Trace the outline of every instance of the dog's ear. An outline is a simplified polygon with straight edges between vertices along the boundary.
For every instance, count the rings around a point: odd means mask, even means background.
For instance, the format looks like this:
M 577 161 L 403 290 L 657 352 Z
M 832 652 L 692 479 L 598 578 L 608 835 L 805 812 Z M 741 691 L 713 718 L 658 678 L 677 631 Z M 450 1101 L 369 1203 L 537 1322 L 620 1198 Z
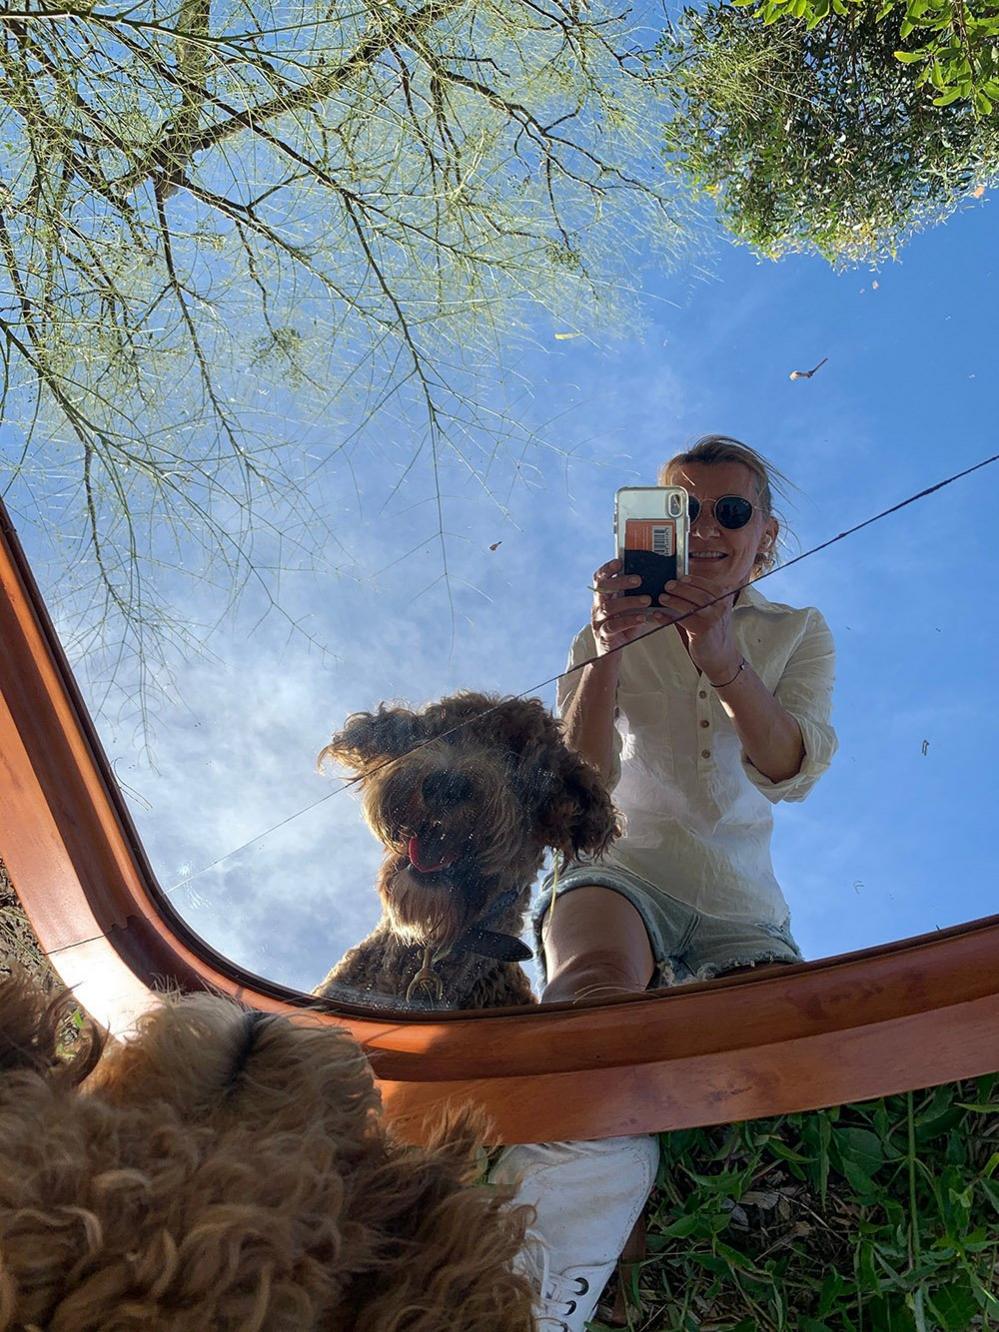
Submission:
M 59 988 L 49 996 L 21 966 L 14 966 L 8 976 L 0 981 L 0 1077 L 23 1072 L 35 1073 L 53 1084 L 72 1087 L 82 1081 L 94 1068 L 104 1048 L 104 1034 L 91 1022 L 85 1019 L 70 1056 L 60 1053 L 65 1041 L 65 1029 L 77 1009 L 70 991 Z
M 582 855 L 596 855 L 601 853 L 622 833 L 621 824 L 604 782 L 595 768 L 560 742 L 558 761 L 549 766 L 542 786 L 539 807 L 539 826 L 546 845 L 572 859 Z
M 519 759 L 519 784 L 529 804 L 537 811 L 538 830 L 546 845 L 571 857 L 602 852 L 622 832 L 604 782 L 594 767 L 565 744 L 562 727 L 539 698 L 507 700 L 488 719 Z
M 376 713 L 360 712 L 350 715 L 342 728 L 320 752 L 317 761 L 320 766 L 329 759 L 338 762 L 361 774 L 387 760 L 398 757 L 421 743 L 427 736 L 422 718 L 406 708 L 380 704 Z
M 504 698 L 493 695 L 465 693 L 448 700 L 448 713 L 451 726 L 464 721 L 476 739 L 492 747 L 505 749 L 510 759 L 524 771 L 549 765 L 553 754 L 561 756 L 563 749 L 560 725 L 540 698 Z

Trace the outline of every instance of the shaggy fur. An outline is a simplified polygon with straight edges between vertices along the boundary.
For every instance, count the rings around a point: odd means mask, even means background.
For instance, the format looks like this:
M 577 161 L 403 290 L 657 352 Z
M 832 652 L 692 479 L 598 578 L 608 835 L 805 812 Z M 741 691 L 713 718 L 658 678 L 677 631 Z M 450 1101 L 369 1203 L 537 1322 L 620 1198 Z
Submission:
M 418 711 L 381 705 L 376 713 L 354 713 L 319 756 L 351 767 L 362 781 L 364 817 L 386 850 L 377 881 L 383 915 L 370 935 L 346 954 L 314 992 L 318 995 L 430 1003 L 436 1007 L 472 1009 L 533 1003 L 529 981 L 516 959 L 529 953 L 517 944 L 532 886 L 548 847 L 570 858 L 602 852 L 620 830 L 606 790 L 595 769 L 565 745 L 560 725 L 538 699 L 503 699 L 465 691 Z
M 144 1020 L 136 1040 L 102 1055 L 102 1039 L 90 1031 L 74 1059 L 63 1063 L 56 1054 L 57 1031 L 68 998 L 49 999 L 18 975 L 0 983 L 0 1330 L 49 1328 L 49 1332 L 319 1332 L 531 1332 L 530 1287 L 509 1269 L 527 1221 L 523 1209 L 505 1210 L 503 1193 L 473 1184 L 476 1130 L 466 1117 L 441 1126 L 434 1146 L 413 1149 L 393 1141 L 381 1121 L 369 1066 L 354 1041 L 338 1030 L 245 1011 L 227 1001 L 203 995 L 170 1002 Z

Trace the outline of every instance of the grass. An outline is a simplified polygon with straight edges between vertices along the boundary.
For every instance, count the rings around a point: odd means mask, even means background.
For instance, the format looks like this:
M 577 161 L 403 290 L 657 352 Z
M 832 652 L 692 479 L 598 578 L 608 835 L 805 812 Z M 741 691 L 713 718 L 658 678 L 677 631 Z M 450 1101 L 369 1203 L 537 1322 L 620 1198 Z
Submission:
M 638 1332 L 931 1332 L 999 1327 L 999 1074 L 979 1079 L 817 1112 L 663 1135 L 661 1169 L 648 1213 L 648 1258 L 632 1275 L 630 1328 Z

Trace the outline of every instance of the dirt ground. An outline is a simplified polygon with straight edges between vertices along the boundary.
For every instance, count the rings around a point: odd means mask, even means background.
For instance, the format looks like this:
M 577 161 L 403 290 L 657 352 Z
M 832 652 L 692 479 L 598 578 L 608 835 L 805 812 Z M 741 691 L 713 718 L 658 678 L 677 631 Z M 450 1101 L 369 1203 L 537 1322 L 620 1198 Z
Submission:
M 0 975 L 7 974 L 13 965 L 20 965 L 43 984 L 48 991 L 60 983 L 42 952 L 29 922 L 18 900 L 4 863 L 0 859 Z

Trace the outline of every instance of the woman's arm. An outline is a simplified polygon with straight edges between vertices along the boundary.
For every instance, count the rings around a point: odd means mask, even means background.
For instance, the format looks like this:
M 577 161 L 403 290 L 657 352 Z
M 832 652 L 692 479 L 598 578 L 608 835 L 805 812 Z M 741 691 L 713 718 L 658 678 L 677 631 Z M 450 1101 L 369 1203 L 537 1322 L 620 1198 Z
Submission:
M 757 770 L 774 783 L 784 781 L 798 774 L 805 755 L 805 747 L 799 722 L 778 701 L 748 663 L 740 667 L 741 658 L 737 653 L 722 674 L 709 679 L 738 734 L 747 757 Z
M 620 653 L 613 653 L 583 667 L 571 699 L 563 713 L 563 731 L 567 744 L 596 768 L 605 783 L 610 784 L 613 775 L 615 756 L 615 721 L 616 693 L 620 670 Z
M 679 628 L 685 634 L 691 659 L 714 687 L 741 740 L 746 758 L 769 787 L 792 781 L 807 764 L 816 768 L 807 785 L 813 784 L 818 771 L 826 766 L 836 743 L 829 727 L 824 728 L 832 739 L 816 737 L 817 726 L 810 724 L 806 735 L 805 722 L 798 720 L 826 707 L 831 690 L 832 648 L 827 626 L 811 627 L 812 639 L 803 645 L 773 695 L 741 655 L 733 633 L 732 617 L 735 595 L 719 597 L 719 589 L 700 577 L 687 576 L 669 583 L 662 601 L 672 609 L 655 614 L 664 623 L 683 615 Z M 809 759 L 809 735 L 828 753 L 820 766 L 818 754 Z M 806 789 L 797 794 L 770 792 L 769 799 L 802 798 Z
M 615 729 L 616 696 L 621 666 L 621 652 L 616 649 L 652 630 L 656 625 L 650 617 L 651 597 L 631 595 L 631 589 L 640 584 L 640 577 L 622 574 L 622 560 L 614 559 L 601 566 L 594 575 L 590 631 L 577 638 L 569 664 L 594 656 L 598 657 L 579 671 L 561 678 L 558 693 L 566 743 L 597 769 L 605 782 L 612 786 L 616 778 L 618 742 Z

